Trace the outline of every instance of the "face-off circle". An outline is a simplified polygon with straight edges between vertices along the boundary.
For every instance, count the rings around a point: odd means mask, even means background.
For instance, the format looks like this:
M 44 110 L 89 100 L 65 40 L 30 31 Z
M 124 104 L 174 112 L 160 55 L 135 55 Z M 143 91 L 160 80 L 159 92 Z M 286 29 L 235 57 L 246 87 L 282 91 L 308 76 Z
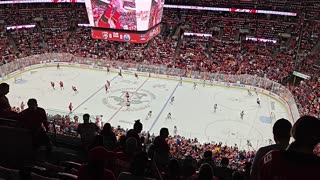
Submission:
M 137 111 L 149 108 L 151 107 L 150 104 L 156 97 L 154 94 L 147 90 L 141 89 L 140 88 L 139 92 L 135 92 L 136 88 L 120 88 L 122 89 L 117 89 L 110 92 L 109 96 L 105 98 L 103 98 L 103 104 L 105 104 L 108 108 L 116 110 L 122 107 L 122 106 L 126 106 L 126 102 L 127 100 L 125 96 L 126 92 L 128 92 L 130 96 L 129 98 L 130 100 L 130 108 L 124 108 L 120 111 Z

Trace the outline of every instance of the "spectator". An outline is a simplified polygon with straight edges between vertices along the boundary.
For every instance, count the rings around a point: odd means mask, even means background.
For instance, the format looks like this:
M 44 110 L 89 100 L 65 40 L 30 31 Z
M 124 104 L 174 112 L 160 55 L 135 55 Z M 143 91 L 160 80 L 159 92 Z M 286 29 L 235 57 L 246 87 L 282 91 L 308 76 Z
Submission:
M 194 174 L 196 171 L 195 172 L 195 167 L 193 165 L 193 160 L 191 156 L 186 156 L 184 160 L 183 161 L 182 170 L 182 174 L 184 179 L 187 179 L 194 175 Z
M 205 151 L 203 155 L 203 159 L 201 159 L 198 163 L 198 167 L 199 167 L 204 163 L 209 163 L 207 164 L 211 165 L 212 168 L 215 169 L 215 163 L 212 157 L 212 151 L 210 150 L 206 150 L 208 151 Z
M 166 141 L 166 137 L 167 139 L 169 134 L 168 128 L 161 128 L 160 132 L 160 136 L 157 136 L 154 141 L 154 159 L 160 170 L 165 164 L 167 164 L 169 161 L 169 152 L 170 148 Z
M 138 152 L 140 153 L 136 154 L 132 162 L 131 167 L 131 172 L 121 172 L 118 178 L 118 180 L 152 180 L 154 179 L 145 177 L 145 172 L 147 169 L 147 165 L 148 161 L 147 154 L 146 152 Z
M 109 156 L 113 156 L 111 152 L 108 152 L 105 148 L 101 147 L 95 147 L 89 151 L 89 154 L 88 163 L 81 166 L 78 172 L 78 179 L 81 180 L 114 180 L 116 179 L 112 171 L 109 170 L 104 167 L 106 160 Z
M 229 163 L 229 159 L 224 157 L 224 159 L 223 157 L 220 163 L 221 166 L 216 168 L 215 171 L 215 173 L 216 177 L 217 177 L 222 180 L 230 180 L 232 179 L 232 175 L 233 171 L 232 169 L 228 168 Z
M 250 173 L 251 167 L 252 167 L 252 163 L 250 162 L 245 162 L 245 165 L 244 170 L 242 174 L 245 179 L 248 180 L 252 180 Z
M 8 99 L 6 96 L 9 92 L 9 84 L 5 83 L 1 83 L 0 86 L 0 110 L 1 112 L 6 111 L 11 111 L 11 107 Z
M 16 112 L 12 111 L 8 98 L 6 96 L 9 92 L 9 84 L 5 83 L 1 83 L 0 86 L 0 118 L 15 120 L 19 120 L 19 116 Z M 14 125 L 13 123 L 12 125 Z
M 20 113 L 21 119 L 21 123 L 23 127 L 28 129 L 32 131 L 33 148 L 36 149 L 40 147 L 42 145 L 46 145 L 48 151 L 52 150 L 51 149 L 51 144 L 49 138 L 46 133 L 49 130 L 47 117 L 46 113 L 44 109 L 40 107 L 38 107 L 37 100 L 32 98 L 33 99 L 29 99 L 27 103 L 28 106 L 29 107 Z
M 142 142 L 139 135 L 141 132 L 143 128 L 143 126 L 141 122 L 139 121 L 141 120 L 136 120 L 134 124 L 134 125 L 133 129 L 130 129 L 127 133 L 127 138 L 132 137 L 136 138 L 138 147 L 141 148 L 142 148 Z
M 177 159 L 171 159 L 169 162 L 168 166 L 167 170 L 168 169 L 166 174 L 165 174 L 163 179 L 166 180 L 178 180 L 182 179 L 180 175 L 181 169 L 180 170 L 180 165 Z
M 245 177 L 242 173 L 238 171 L 234 171 L 232 175 L 232 180 L 251 180 L 249 179 L 245 179 Z
M 131 137 L 126 140 L 125 150 L 120 152 L 117 152 L 116 154 L 115 167 L 115 174 L 118 175 L 123 171 L 128 172 L 130 171 L 131 163 L 134 157 L 138 150 L 136 138 Z
M 82 144 L 86 151 L 87 149 L 88 151 L 88 147 L 94 142 L 95 138 L 98 133 L 99 129 L 99 127 L 94 123 L 89 122 L 90 118 L 90 115 L 88 114 L 84 114 L 83 116 L 83 120 L 84 122 L 78 125 L 78 127 L 77 131 L 80 135 Z
M 205 163 L 201 165 L 198 176 L 198 180 L 214 180 L 215 178 L 214 176 L 212 167 L 209 165 L 211 164 Z
M 103 128 L 100 134 L 103 136 L 103 146 L 108 150 L 113 150 L 115 148 L 116 144 L 116 136 L 110 124 L 111 123 L 106 123 Z
M 320 179 L 320 175 L 318 171 L 320 168 L 320 158 L 313 154 L 314 147 L 320 142 L 320 120 L 312 116 L 303 116 L 297 120 L 292 129 L 291 134 L 295 141 L 290 144 L 287 150 L 283 151 L 279 150 L 275 150 L 268 153 L 263 158 L 260 162 L 260 167 L 259 176 L 260 180 L 271 180 L 275 179 L 288 180 L 315 179 Z
M 273 127 L 273 132 L 275 144 L 259 148 L 255 156 L 251 170 L 251 173 L 250 173 L 253 180 L 257 180 L 258 178 L 259 171 L 258 166 L 261 159 L 264 155 L 273 150 L 284 150 L 288 147 L 290 139 L 290 131 L 292 127 L 291 123 L 287 120 L 282 118 L 276 121 Z

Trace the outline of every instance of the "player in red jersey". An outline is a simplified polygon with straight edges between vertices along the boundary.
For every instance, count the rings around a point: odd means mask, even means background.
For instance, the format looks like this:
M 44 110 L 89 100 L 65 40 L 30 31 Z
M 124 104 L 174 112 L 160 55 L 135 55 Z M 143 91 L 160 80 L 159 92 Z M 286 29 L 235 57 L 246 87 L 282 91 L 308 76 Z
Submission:
M 130 96 L 128 92 L 126 92 L 125 96 L 127 100 L 128 102 L 129 100 L 129 98 Z
M 62 81 L 59 82 L 60 88 L 61 90 L 64 89 L 64 85 Z
M 259 166 L 259 180 L 313 180 L 320 179 L 320 173 L 318 172 L 320 168 L 320 158 L 313 153 L 314 148 L 320 141 L 320 120 L 315 117 L 311 116 L 304 116 L 299 118 L 293 126 L 291 134 L 295 141 L 290 144 L 286 151 L 272 151 L 265 155 L 261 160 Z
M 108 63 L 106 69 L 107 67 L 107 73 L 111 72 L 110 71 L 110 65 Z
M 73 105 L 71 101 L 68 107 L 70 112 L 71 113 L 73 109 Z
M 106 94 L 108 91 L 108 85 L 106 83 L 105 88 Z
M 74 86 L 72 86 L 72 90 L 76 93 L 78 93 L 78 91 L 76 87 Z
M 24 102 L 22 101 L 20 105 L 21 111 L 23 111 L 25 106 Z
M 136 73 L 134 75 L 138 80 L 138 74 Z
M 96 127 L 97 125 L 100 129 L 100 120 L 99 116 L 96 116 L 95 121 Z
M 51 82 L 51 86 L 54 90 L 55 88 L 55 84 L 52 80 Z

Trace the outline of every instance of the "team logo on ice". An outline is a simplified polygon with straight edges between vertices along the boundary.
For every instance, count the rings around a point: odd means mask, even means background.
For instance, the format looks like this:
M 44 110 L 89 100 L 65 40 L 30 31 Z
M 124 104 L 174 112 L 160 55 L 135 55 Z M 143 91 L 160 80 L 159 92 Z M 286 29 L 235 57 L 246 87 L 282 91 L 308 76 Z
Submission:
M 110 95 L 106 98 L 103 99 L 103 103 L 109 108 L 116 110 L 123 106 L 122 111 L 137 111 L 151 107 L 150 106 L 150 102 L 156 98 L 154 94 L 149 91 L 142 89 L 141 89 L 137 92 L 135 92 L 137 88 L 122 88 L 110 92 Z M 129 91 L 130 98 L 129 96 L 130 102 L 130 106 L 128 109 L 126 106 L 126 100 L 125 93 Z

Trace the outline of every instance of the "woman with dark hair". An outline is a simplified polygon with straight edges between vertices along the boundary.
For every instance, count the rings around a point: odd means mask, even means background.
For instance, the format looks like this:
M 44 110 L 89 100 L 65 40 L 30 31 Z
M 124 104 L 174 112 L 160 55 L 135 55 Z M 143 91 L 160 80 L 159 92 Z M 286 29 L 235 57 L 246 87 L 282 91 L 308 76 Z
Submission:
M 116 144 L 116 136 L 110 124 L 111 123 L 106 123 L 103 128 L 100 134 L 103 138 L 103 146 L 108 150 L 113 150 L 115 148 Z
M 205 163 L 201 165 L 198 176 L 198 180 L 214 180 L 214 176 L 212 167 L 209 165 L 211 164 Z

